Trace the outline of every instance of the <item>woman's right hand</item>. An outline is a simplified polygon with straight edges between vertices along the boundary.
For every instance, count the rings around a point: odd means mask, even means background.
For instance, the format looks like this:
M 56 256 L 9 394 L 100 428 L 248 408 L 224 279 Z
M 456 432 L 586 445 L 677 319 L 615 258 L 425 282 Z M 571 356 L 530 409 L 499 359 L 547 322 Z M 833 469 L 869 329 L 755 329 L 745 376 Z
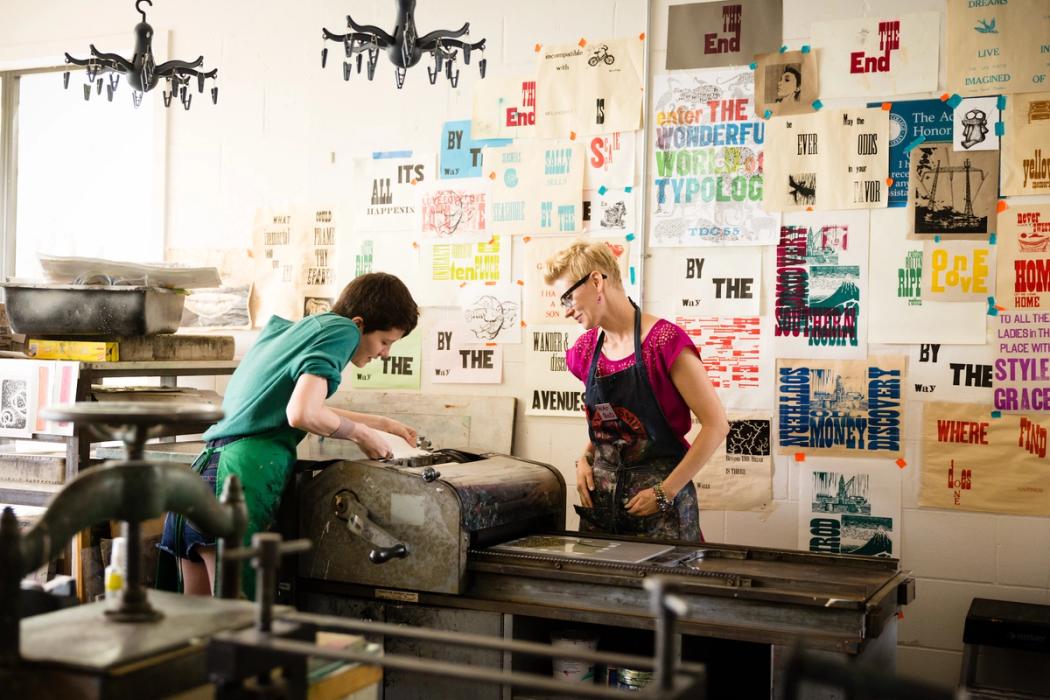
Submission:
M 593 504 L 590 492 L 594 490 L 593 467 L 587 460 L 585 456 L 581 456 L 576 463 L 576 474 L 577 488 L 582 507 L 593 508 Z
M 369 459 L 386 459 L 393 456 L 390 446 L 381 435 L 376 431 L 358 422 L 355 426 L 354 432 L 350 435 L 350 439 L 358 445 Z

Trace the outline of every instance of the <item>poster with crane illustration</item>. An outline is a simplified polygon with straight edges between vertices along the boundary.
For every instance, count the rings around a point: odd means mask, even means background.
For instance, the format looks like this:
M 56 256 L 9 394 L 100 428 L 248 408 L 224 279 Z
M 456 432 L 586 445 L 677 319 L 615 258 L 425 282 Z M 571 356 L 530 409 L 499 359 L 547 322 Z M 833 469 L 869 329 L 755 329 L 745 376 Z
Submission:
M 951 143 L 927 143 L 919 145 L 911 151 L 909 180 L 908 217 L 912 235 L 937 235 L 954 239 L 967 238 L 984 238 L 994 230 L 998 195 L 999 169 L 999 155 L 998 151 L 956 152 Z

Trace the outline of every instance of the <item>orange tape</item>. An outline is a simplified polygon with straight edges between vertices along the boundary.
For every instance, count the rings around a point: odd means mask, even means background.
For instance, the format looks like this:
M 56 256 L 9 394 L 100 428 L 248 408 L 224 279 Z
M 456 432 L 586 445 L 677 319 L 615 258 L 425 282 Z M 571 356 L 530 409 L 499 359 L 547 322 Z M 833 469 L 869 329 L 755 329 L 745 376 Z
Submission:
M 893 178 L 888 177 L 885 182 L 886 182 L 887 187 L 892 187 L 894 180 Z
M 902 457 L 895 461 L 899 468 L 904 469 L 907 465 L 907 463 Z
M 1004 200 L 999 200 L 997 204 L 997 212 L 1001 213 L 1007 209 L 1009 204 Z
M 536 43 L 534 46 L 534 50 L 535 52 L 539 52 L 541 50 L 542 46 L 540 43 Z
M 892 107 L 892 102 L 883 102 L 881 106 L 882 110 L 885 111 L 890 111 Z
M 578 44 L 581 48 L 586 46 L 587 42 L 586 38 L 581 38 L 578 43 Z
M 794 454 L 794 458 L 796 462 L 801 462 L 805 461 L 806 458 L 805 453 L 799 452 Z

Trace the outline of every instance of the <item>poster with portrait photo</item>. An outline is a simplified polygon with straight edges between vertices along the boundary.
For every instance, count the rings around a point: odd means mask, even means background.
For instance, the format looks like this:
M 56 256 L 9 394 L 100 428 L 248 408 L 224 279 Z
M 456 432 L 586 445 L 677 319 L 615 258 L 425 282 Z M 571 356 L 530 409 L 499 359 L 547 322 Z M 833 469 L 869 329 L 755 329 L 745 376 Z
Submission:
M 964 153 L 954 151 L 951 143 L 933 143 L 925 142 L 912 149 L 910 159 L 908 217 L 913 236 L 939 236 L 957 238 L 986 238 L 994 229 L 998 196 L 999 154 L 993 150 Z
M 755 114 L 764 117 L 767 111 L 773 116 L 793 115 L 814 112 L 813 102 L 819 98 L 819 83 L 816 59 L 813 52 L 790 51 L 783 53 L 775 52 L 756 56 L 755 83 Z
M 998 150 L 1000 146 L 1000 138 L 995 129 L 996 123 L 1000 121 L 1000 111 L 997 105 L 998 98 L 994 96 L 965 98 L 953 111 L 953 150 L 964 151 Z

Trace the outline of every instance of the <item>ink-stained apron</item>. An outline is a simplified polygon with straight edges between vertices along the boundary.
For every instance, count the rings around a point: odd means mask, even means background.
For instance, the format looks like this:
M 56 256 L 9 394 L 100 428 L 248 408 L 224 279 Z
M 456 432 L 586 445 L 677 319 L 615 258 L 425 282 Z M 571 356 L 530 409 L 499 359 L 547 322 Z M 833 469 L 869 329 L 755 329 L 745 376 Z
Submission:
M 274 521 L 285 487 L 297 458 L 297 445 L 305 435 L 303 431 L 286 426 L 255 435 L 247 436 L 212 447 L 206 447 L 192 464 L 192 470 L 200 476 L 217 453 L 218 465 L 215 484 L 215 494 L 219 497 L 229 476 L 236 475 L 241 482 L 248 514 L 247 527 L 243 543 L 249 547 L 253 534 L 268 530 Z M 242 590 L 249 599 L 254 599 L 255 570 L 246 564 L 242 569 Z M 184 516 L 175 516 L 176 551 L 181 553 Z
M 631 302 L 635 310 L 634 365 L 606 376 L 597 376 L 597 370 L 605 335 L 600 332 L 589 367 L 584 398 L 591 442 L 595 446 L 593 472 L 595 490 L 591 493 L 594 508 L 574 507 L 581 518 L 581 531 L 689 541 L 702 541 L 695 487 L 691 481 L 677 494 L 669 511 L 641 517 L 630 515 L 624 506 L 635 494 L 662 482 L 680 462 L 687 450 L 671 429 L 654 394 L 643 359 L 640 309 Z

